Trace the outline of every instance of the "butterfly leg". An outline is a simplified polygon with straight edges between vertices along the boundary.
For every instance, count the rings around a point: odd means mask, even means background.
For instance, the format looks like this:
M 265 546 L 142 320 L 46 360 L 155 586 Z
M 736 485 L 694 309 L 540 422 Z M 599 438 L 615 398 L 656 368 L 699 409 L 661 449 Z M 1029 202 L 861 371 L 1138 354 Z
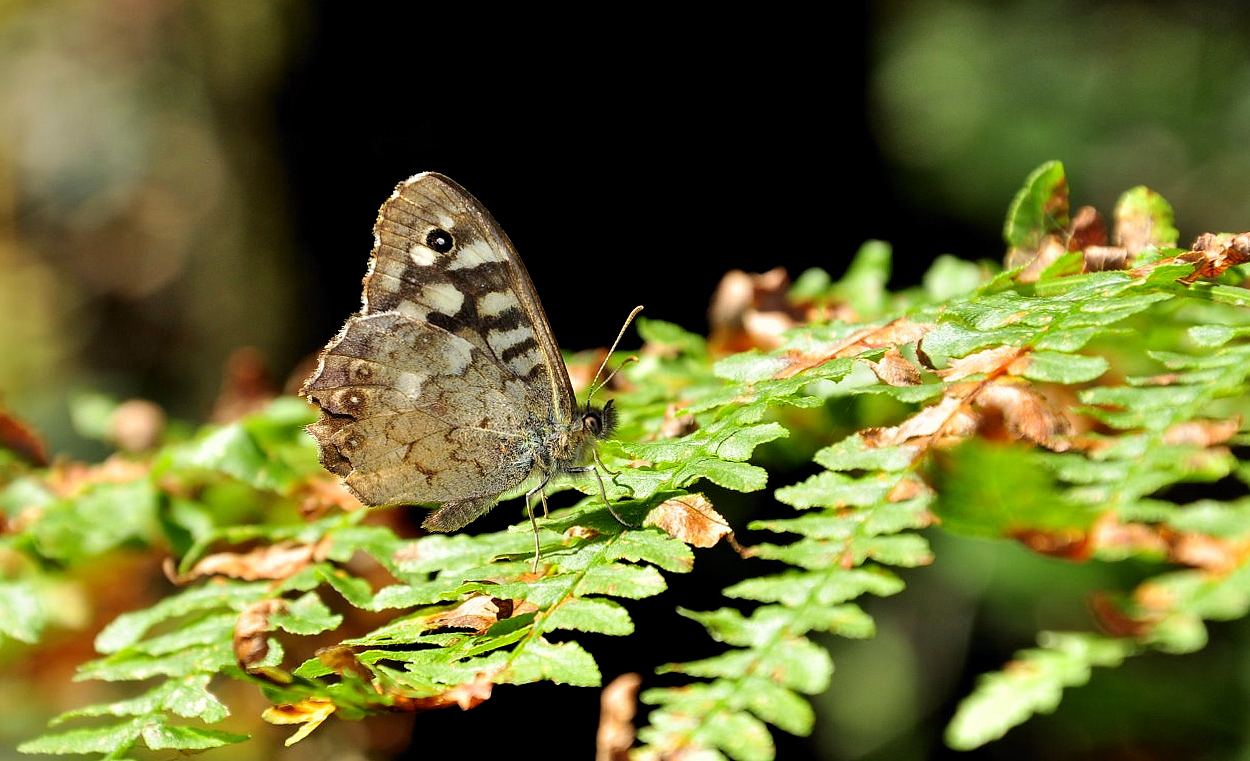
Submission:
M 587 466 L 583 466 L 567 468 L 565 472 L 572 473 L 576 473 L 593 472 L 598 482 L 602 498 L 612 516 L 622 525 L 628 527 L 633 528 L 634 526 L 623 519 L 615 510 L 607 496 L 603 480 L 597 468 L 591 464 Z M 598 459 L 596 452 L 596 461 Z
M 527 493 L 525 498 L 527 513 L 531 523 L 533 533 L 535 550 L 532 567 L 532 572 L 536 574 L 538 571 L 538 565 L 540 557 L 540 543 L 537 524 L 532 506 L 531 499 L 535 493 L 539 494 L 545 519 L 549 516 L 544 487 L 549 479 L 544 478 L 543 482 Z

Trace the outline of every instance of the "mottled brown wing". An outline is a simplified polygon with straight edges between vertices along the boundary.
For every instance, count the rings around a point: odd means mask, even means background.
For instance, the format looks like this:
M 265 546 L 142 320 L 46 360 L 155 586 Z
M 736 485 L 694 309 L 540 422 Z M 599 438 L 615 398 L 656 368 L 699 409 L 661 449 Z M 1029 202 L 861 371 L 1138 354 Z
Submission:
M 552 430 L 567 430 L 572 423 L 574 399 L 567 373 L 528 274 L 499 225 L 473 197 L 446 177 L 426 172 L 401 183 L 380 210 L 362 309 L 327 346 L 302 392 L 321 408 L 321 418 L 308 428 L 320 446 L 322 463 L 369 505 L 438 502 L 444 507 L 426 523 L 437 531 L 458 528 L 490 509 L 498 495 L 522 482 L 536 468 L 551 470 L 546 444 Z

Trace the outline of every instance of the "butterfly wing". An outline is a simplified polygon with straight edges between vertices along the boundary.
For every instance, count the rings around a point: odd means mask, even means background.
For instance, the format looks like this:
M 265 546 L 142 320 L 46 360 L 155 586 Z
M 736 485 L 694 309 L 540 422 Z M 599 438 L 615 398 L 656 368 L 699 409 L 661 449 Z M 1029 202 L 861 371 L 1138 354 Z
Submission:
M 551 430 L 566 430 L 572 422 L 574 399 L 568 376 L 533 284 L 505 233 L 477 200 L 449 178 L 424 172 L 400 184 L 378 213 L 373 254 L 365 280 L 362 309 L 327 346 L 302 392 L 321 408 L 321 418 L 308 428 L 319 443 L 323 465 L 338 475 L 367 505 L 443 502 L 432 528 L 451 531 L 488 510 L 500 493 L 520 484 L 537 466 L 549 470 L 544 453 Z
M 375 226 L 375 251 L 365 283 L 363 312 L 372 313 L 395 310 L 443 328 L 478 346 L 522 379 L 537 386 L 545 385 L 556 408 L 571 414 L 573 395 L 567 372 L 541 303 L 525 267 L 503 229 L 480 202 L 454 181 L 437 173 L 421 173 L 400 184 L 382 208 Z M 452 249 L 443 254 L 431 247 L 429 238 L 436 230 L 450 233 Z

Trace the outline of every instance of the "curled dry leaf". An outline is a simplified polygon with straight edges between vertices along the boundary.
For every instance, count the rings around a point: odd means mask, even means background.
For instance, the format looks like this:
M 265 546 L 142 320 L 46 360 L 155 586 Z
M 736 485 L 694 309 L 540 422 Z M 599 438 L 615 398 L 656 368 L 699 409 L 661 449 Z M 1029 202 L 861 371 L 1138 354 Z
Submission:
M 1092 247 L 1104 246 L 1107 242 L 1107 235 L 1104 221 L 1098 211 L 1093 206 L 1081 206 L 1073 216 L 1070 224 L 1066 247 L 1067 251 L 1084 251 Z
M 1019 374 L 1027 365 L 1020 365 L 1021 360 L 1027 362 L 1028 348 L 1004 345 L 975 352 L 964 357 L 951 359 L 945 369 L 938 371 L 940 377 L 949 382 L 960 380 L 978 374 L 984 374 L 991 377 L 1007 372 L 1011 374 Z
M 635 729 L 633 723 L 637 707 L 637 695 L 642 679 L 637 673 L 624 673 L 612 680 L 601 692 L 601 713 L 596 739 L 596 761 L 627 761 L 630 749 L 635 740 Z
M 368 683 L 373 681 L 373 673 L 366 665 L 361 662 L 352 648 L 345 645 L 332 645 L 316 651 L 315 655 L 320 663 L 341 676 L 355 678 Z
M 286 601 L 280 598 L 266 598 L 253 603 L 241 611 L 235 624 L 232 641 L 235 656 L 240 666 L 246 671 L 253 674 L 274 676 L 271 671 L 259 665 L 269 653 L 267 633 L 271 628 L 269 621 L 270 617 L 286 608 Z
M 860 431 L 861 437 L 867 445 L 874 447 L 886 447 L 908 443 L 920 448 L 955 443 L 976 430 L 976 419 L 967 409 L 963 400 L 954 396 L 947 396 L 937 404 L 924 408 L 897 426 L 870 428 Z
M 564 532 L 563 537 L 567 540 L 571 539 L 588 540 L 593 539 L 601 535 L 601 532 L 591 527 L 579 525 L 572 525 Z
M 1067 451 L 1071 446 L 1067 438 L 1072 432 L 1072 423 L 1062 410 L 1053 404 L 1031 384 L 1006 379 L 988 383 L 975 394 L 974 403 L 978 408 L 1002 421 L 1004 429 L 1010 438 L 1028 440 L 1054 451 Z M 992 429 L 983 418 L 982 431 L 987 432 Z
M 1139 638 L 1147 634 L 1153 626 L 1153 622 L 1136 617 L 1128 613 L 1116 598 L 1104 592 L 1095 591 L 1089 598 L 1089 604 L 1096 621 L 1101 629 L 1111 636 L 1131 638 Z
M 291 542 L 281 542 L 274 545 L 259 547 L 245 553 L 224 552 L 211 554 L 202 559 L 184 576 L 170 579 L 176 583 L 184 584 L 192 580 L 206 576 L 214 575 L 247 580 L 272 579 L 286 579 L 311 563 L 323 560 L 331 545 L 327 537 L 314 544 L 299 544 Z
M 1124 269 L 1127 265 L 1129 254 L 1129 250 L 1123 247 L 1107 246 L 1091 246 L 1083 250 L 1083 272 L 1098 272 Z
M 701 492 L 678 498 L 667 500 L 652 510 L 643 521 L 643 526 L 656 526 L 670 535 L 694 546 L 707 548 L 713 546 L 722 538 L 728 536 L 732 538 L 732 529 L 725 520 L 713 507 L 711 502 Z
M 1012 268 L 1024 265 L 1017 278 L 1022 283 L 1036 282 L 1044 271 L 1068 250 L 1065 242 L 1057 235 L 1051 234 L 1045 236 L 1036 250 L 1032 251 L 1027 251 L 1016 249 L 1009 250 L 1005 266 Z
M 396 709 L 411 712 L 420 712 L 447 708 L 455 706 L 465 710 L 472 709 L 489 699 L 492 695 L 495 677 L 500 670 L 479 672 L 471 679 L 439 694 L 417 698 L 409 696 L 393 696 L 393 704 Z
M 1024 545 L 1034 552 L 1043 555 L 1077 561 L 1087 560 L 1090 555 L 1090 543 L 1085 532 L 1076 528 L 1062 528 L 1049 530 L 1025 528 L 1008 530 L 1007 535 Z
M 1157 193 L 1142 186 L 1140 195 L 1131 198 L 1125 197 L 1115 210 L 1115 219 L 1114 242 L 1125 249 L 1130 254 L 1135 257 L 1149 246 L 1175 246 L 1175 230 L 1165 223 L 1151 210 L 1161 199 Z
M 887 502 L 900 502 L 909 500 L 918 496 L 931 493 L 932 489 L 919 478 L 909 477 L 899 480 L 886 496 Z M 936 520 L 936 516 L 926 511 L 925 516 L 925 525 L 929 525 Z
M 1198 267 L 1191 275 L 1181 278 L 1181 282 L 1191 283 L 1199 279 L 1214 279 L 1230 267 L 1250 261 L 1250 233 L 1243 233 L 1232 236 L 1208 234 L 1202 235 L 1196 240 L 1188 254 L 1182 254 L 1178 259 L 1197 263 Z
M 895 348 L 890 348 L 879 362 L 868 362 L 869 366 L 881 381 L 891 386 L 910 386 L 919 385 L 921 381 L 919 369 L 909 361 Z
M 1214 279 L 1233 266 L 1250 261 L 1250 231 L 1233 235 L 1204 233 L 1195 240 L 1190 250 L 1176 256 L 1158 260 L 1133 271 L 1135 275 L 1143 276 L 1161 265 L 1180 263 L 1195 264 L 1196 268 L 1189 274 L 1177 280 L 1182 283 L 1191 284 L 1200 279 Z
M 1177 536 L 1171 544 L 1169 558 L 1173 562 L 1222 574 L 1232 573 L 1242 566 L 1250 553 L 1250 544 L 1245 541 L 1233 541 L 1191 532 L 1186 532 Z
M 1163 442 L 1170 445 L 1188 445 L 1208 447 L 1226 442 L 1240 430 L 1242 420 L 1239 416 L 1225 420 L 1194 420 L 1177 424 L 1164 431 Z
M 732 270 L 726 273 L 718 285 L 711 301 L 708 314 L 710 330 L 708 345 L 714 355 L 737 353 L 754 348 L 769 350 L 781 345 L 781 334 L 798 323 L 798 315 L 786 299 L 791 280 L 783 268 L 778 267 L 761 274 L 749 274 L 741 270 Z
M 792 352 L 787 356 L 788 362 L 775 376 L 779 378 L 788 378 L 832 360 L 847 357 L 854 357 L 866 351 L 883 348 L 893 348 L 917 342 L 934 326 L 930 323 L 917 322 L 904 318 L 899 318 L 881 326 L 866 328 L 823 347 L 821 351 L 807 352 Z
M 358 498 L 350 493 L 341 479 L 319 469 L 317 474 L 305 480 L 299 485 L 299 509 L 301 516 L 310 521 L 323 517 L 334 510 L 353 512 L 365 509 Z
M 507 618 L 513 614 L 513 601 L 497 599 L 485 594 L 475 593 L 453 608 L 435 615 L 425 621 L 425 630 L 448 629 L 468 630 L 481 635 L 501 619 Z
M 88 465 L 84 463 L 69 461 L 54 463 L 47 480 L 47 484 L 58 497 L 70 497 L 79 493 L 88 486 L 103 483 L 127 483 L 148 477 L 150 470 L 150 464 L 118 456 L 112 456 L 99 465 Z
M 1156 555 L 1169 562 L 1222 574 L 1231 572 L 1240 567 L 1250 555 L 1250 542 L 1243 540 L 1230 540 L 1194 532 L 1179 532 L 1165 525 L 1121 521 L 1110 511 L 1099 517 L 1090 531 L 1090 550 L 1109 549 L 1119 556 L 1127 553 Z
M 694 432 L 698 427 L 694 415 L 690 413 L 679 413 L 681 407 L 675 403 L 669 403 L 666 407 L 663 421 L 655 438 L 663 439 L 676 438 Z
M 0 406 L 0 449 L 9 450 L 31 465 L 38 467 L 48 466 L 48 451 L 45 443 L 35 430 L 30 425 Z
M 301 728 L 285 741 L 285 746 L 291 746 L 306 737 L 337 710 L 335 704 L 328 698 L 310 697 L 293 704 L 283 704 L 266 708 L 261 717 L 270 724 L 279 725 L 302 724 Z
M 607 347 L 602 347 L 577 354 L 567 365 L 571 382 L 575 391 L 580 394 L 594 382 L 596 373 L 603 362 L 609 358 L 609 353 Z M 624 378 L 624 375 L 612 375 L 612 379 L 616 381 Z M 617 387 L 618 383 L 612 382 L 612 387 Z

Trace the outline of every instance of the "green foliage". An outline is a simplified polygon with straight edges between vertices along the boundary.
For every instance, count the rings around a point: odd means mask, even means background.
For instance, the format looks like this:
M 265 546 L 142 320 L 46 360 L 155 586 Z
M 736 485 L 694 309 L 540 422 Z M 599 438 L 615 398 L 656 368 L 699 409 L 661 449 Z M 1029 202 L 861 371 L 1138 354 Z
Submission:
M 725 355 L 703 338 L 658 320 L 638 322 L 647 349 L 626 372 L 619 440 L 602 447 L 609 497 L 634 526 L 622 527 L 609 515 L 591 478 L 573 483 L 591 496 L 538 522 L 542 567 L 532 574 L 529 522 L 499 532 L 406 538 L 352 502 L 316 464 L 304 402 L 284 397 L 253 416 L 79 471 L 7 466 L 0 501 L 12 529 L 3 536 L 0 635 L 31 644 L 61 625 L 58 602 L 100 558 L 126 552 L 176 557 L 163 595 L 117 616 L 95 639 L 100 658 L 81 665 L 79 678 L 137 684 L 131 697 L 72 710 L 21 751 L 123 757 L 135 748 L 202 750 L 246 739 L 214 728 L 229 715 L 219 684 L 250 681 L 272 704 L 267 720 L 298 725 L 295 742 L 328 719 L 479 704 L 496 684 L 601 685 L 600 670 L 581 633 L 630 638 L 638 627 L 630 603 L 665 592 L 671 574 L 698 572 L 696 548 L 715 543 L 725 522 L 696 490 L 772 492 L 737 528 L 744 575 L 705 610 L 678 609 L 708 633 L 705 658 L 655 666 L 671 685 L 642 691 L 649 710 L 634 757 L 655 760 L 676 755 L 766 761 L 777 756 L 770 727 L 804 736 L 818 720 L 808 698 L 826 690 L 834 674 L 828 638 L 871 638 L 876 624 L 857 599 L 903 592 L 899 571 L 937 562 L 926 538 L 935 530 L 1007 542 L 1072 562 L 1133 560 L 1155 569 L 1132 588 L 1101 595 L 1093 609 L 1103 632 L 1046 633 L 1001 671 L 983 677 L 947 729 L 950 746 L 971 749 L 1058 705 L 1065 691 L 1141 652 L 1194 652 L 1206 643 L 1205 621 L 1244 617 L 1250 608 L 1250 498 L 1186 497 L 1182 487 L 1234 481 L 1244 493 L 1250 472 L 1231 447 L 1244 443 L 1250 366 L 1250 295 L 1242 288 L 1238 239 L 1218 236 L 1189 251 L 1176 250 L 1171 207 L 1143 187 L 1127 192 L 1115 209 L 1114 247 L 1094 240 L 1070 212 L 1063 166 L 1053 161 L 1035 171 L 1012 203 L 1005 229 L 1015 270 L 940 258 L 918 288 L 890 293 L 890 249 L 880 241 L 865 244 L 840 281 L 814 269 L 800 277 L 789 296 L 794 314 L 809 314 L 783 335 L 736 335 L 767 347 Z M 790 483 L 770 483 L 770 464 L 806 462 L 808 474 Z M 315 637 L 320 649 L 309 656 L 299 644 Z M 1109 249 L 1123 266 L 1102 267 Z M 91 420 L 106 414 L 94 399 Z

